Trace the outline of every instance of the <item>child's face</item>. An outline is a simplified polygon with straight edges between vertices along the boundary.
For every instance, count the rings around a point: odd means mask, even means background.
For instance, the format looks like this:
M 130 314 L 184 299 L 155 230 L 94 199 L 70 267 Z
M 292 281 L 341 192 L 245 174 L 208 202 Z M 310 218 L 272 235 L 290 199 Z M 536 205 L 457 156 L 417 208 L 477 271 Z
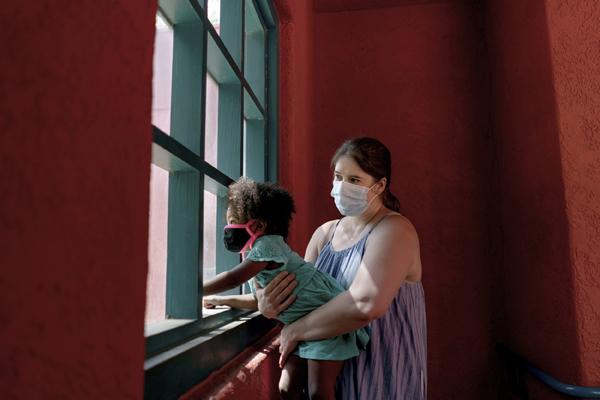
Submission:
M 226 216 L 226 220 L 227 224 L 244 224 L 248 221 L 242 221 L 237 219 L 233 217 L 230 207 L 227 208 Z
M 237 219 L 233 216 L 230 208 L 228 206 L 226 214 L 226 221 L 228 225 L 231 224 L 245 224 L 249 221 L 242 219 Z M 250 228 L 253 232 L 260 233 L 264 232 L 264 231 L 266 227 L 265 223 L 260 220 L 253 220 L 255 221 L 251 224 Z

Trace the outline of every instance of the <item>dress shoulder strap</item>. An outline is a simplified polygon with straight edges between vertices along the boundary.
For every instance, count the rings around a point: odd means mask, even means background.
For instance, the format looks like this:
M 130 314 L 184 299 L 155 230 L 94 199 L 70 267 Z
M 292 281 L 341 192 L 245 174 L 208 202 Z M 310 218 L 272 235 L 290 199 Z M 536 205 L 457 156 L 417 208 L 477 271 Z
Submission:
M 374 223 L 371 227 L 366 236 L 369 236 L 370 234 L 381 221 L 390 215 L 400 215 L 399 213 L 395 212 L 392 211 L 387 213 Z
M 333 226 L 329 231 L 328 234 L 329 238 L 326 244 L 331 242 L 332 241 L 335 234 L 337 228 L 342 219 L 341 217 Z

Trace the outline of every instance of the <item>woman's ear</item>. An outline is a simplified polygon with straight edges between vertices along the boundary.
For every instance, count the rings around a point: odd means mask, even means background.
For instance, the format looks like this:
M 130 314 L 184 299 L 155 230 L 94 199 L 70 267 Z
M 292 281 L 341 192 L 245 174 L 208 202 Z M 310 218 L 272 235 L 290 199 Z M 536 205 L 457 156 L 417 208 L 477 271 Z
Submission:
M 387 179 L 388 178 L 384 177 L 378 182 L 378 194 L 380 194 L 384 192 L 387 186 Z

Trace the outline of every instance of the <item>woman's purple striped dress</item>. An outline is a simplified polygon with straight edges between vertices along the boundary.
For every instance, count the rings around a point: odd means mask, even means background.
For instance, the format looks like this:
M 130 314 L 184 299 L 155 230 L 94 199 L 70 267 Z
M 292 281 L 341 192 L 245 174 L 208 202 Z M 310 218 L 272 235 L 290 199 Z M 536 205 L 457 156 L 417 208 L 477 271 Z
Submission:
M 395 298 L 384 316 L 370 323 L 370 340 L 366 351 L 361 352 L 359 356 L 346 361 L 337 383 L 336 397 L 341 400 L 359 399 L 364 400 L 427 400 L 426 319 L 424 292 L 421 282 L 404 282 L 400 288 Z M 322 250 L 315 263 L 315 267 L 331 275 L 347 289 L 352 282 L 362 258 L 366 241 L 372 229 L 351 247 L 338 251 L 334 250 L 331 245 L 331 239 Z

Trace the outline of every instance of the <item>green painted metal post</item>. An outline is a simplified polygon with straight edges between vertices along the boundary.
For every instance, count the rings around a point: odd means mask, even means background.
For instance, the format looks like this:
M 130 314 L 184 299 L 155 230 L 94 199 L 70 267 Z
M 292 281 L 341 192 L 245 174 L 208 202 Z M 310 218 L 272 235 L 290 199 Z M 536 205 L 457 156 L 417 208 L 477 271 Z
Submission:
M 169 200 L 166 313 L 168 318 L 189 319 L 198 319 L 198 298 L 201 287 L 197 277 L 202 258 L 201 241 L 201 228 L 203 224 L 203 180 L 198 172 L 171 172 L 169 184 Z M 202 22 L 197 20 L 177 23 L 173 26 L 174 34 L 172 99 L 171 110 L 171 136 L 196 154 L 203 155 L 204 142 L 203 138 L 204 120 L 203 115 L 205 86 L 203 69 L 205 69 L 206 32 Z

